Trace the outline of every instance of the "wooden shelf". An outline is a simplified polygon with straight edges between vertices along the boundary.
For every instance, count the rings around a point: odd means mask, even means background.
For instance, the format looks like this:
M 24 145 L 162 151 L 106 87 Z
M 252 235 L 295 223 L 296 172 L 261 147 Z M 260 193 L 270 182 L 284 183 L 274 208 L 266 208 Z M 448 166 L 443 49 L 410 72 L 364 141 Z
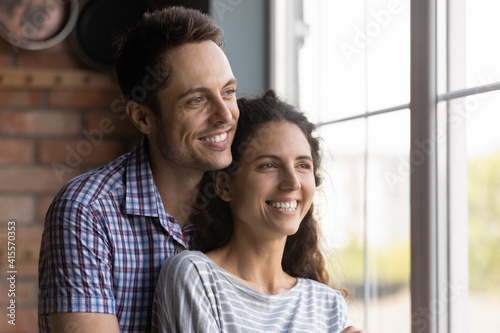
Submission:
M 94 72 L 82 70 L 56 69 L 0 69 L 0 88 L 33 89 L 87 89 L 110 90 L 117 90 L 117 85 L 113 77 L 110 75 L 99 74 Z

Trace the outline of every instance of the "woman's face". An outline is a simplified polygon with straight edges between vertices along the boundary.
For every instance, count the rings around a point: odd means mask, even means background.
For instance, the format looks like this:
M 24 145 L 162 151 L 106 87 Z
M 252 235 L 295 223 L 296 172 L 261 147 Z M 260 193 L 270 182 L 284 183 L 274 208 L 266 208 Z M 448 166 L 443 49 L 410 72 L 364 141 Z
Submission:
M 234 228 L 253 233 L 260 238 L 268 236 L 274 238 L 295 234 L 303 218 L 309 209 L 315 192 L 315 184 L 313 164 L 310 146 L 304 134 L 297 125 L 286 122 L 271 122 L 262 125 L 253 137 L 247 144 L 239 162 L 237 173 L 231 177 L 227 186 L 227 191 L 221 196 L 224 200 L 229 201 L 234 220 Z

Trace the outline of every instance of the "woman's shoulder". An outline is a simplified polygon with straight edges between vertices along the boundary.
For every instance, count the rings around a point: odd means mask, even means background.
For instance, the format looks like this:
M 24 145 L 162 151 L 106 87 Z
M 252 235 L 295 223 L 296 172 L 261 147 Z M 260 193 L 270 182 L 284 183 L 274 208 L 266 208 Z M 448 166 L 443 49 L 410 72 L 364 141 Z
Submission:
M 184 275 L 191 273 L 195 273 L 199 274 L 201 271 L 205 271 L 209 269 L 210 261 L 202 252 L 196 251 L 185 250 L 180 253 L 173 256 L 165 260 L 162 266 L 160 273 L 160 277 L 166 278 L 175 276 Z
M 310 295 L 315 298 L 328 299 L 334 301 L 339 301 L 344 302 L 344 297 L 342 292 L 327 285 L 311 279 L 301 279 L 301 284 L 303 289 Z
M 303 301 L 313 304 L 319 305 L 319 306 L 325 314 L 332 315 L 338 315 L 343 322 L 348 323 L 349 321 L 349 317 L 347 304 L 342 292 L 322 283 L 308 279 L 302 279 L 302 286 Z
M 165 263 L 172 262 L 203 262 L 209 260 L 207 256 L 201 252 L 200 251 L 192 250 L 185 250 L 181 252 L 166 259 Z

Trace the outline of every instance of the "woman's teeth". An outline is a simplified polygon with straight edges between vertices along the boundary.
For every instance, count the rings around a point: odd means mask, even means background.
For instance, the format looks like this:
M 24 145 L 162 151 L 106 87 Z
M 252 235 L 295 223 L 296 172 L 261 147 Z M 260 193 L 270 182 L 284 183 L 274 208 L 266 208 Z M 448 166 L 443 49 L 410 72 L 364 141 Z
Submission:
M 202 142 L 203 141 L 209 142 L 216 143 L 223 141 L 227 138 L 227 132 L 217 135 L 213 137 L 205 138 L 201 138 Z
M 280 210 L 288 212 L 295 211 L 297 207 L 297 201 L 292 201 L 288 202 L 268 202 L 269 205 Z

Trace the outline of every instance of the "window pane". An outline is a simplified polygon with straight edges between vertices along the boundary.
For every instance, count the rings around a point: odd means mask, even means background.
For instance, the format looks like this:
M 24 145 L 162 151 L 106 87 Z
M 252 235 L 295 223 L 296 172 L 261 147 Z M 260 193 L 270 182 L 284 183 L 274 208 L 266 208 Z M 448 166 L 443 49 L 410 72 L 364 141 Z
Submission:
M 469 316 L 469 332 L 487 331 L 493 327 L 500 327 L 500 272 L 500 149 L 500 132 L 497 127 L 500 122 L 500 92 L 496 91 L 468 97 L 465 102 L 467 125 L 467 148 L 469 172 Z
M 484 85 L 500 81 L 500 66 L 497 65 L 500 58 L 500 44 L 498 36 L 500 29 L 500 21 L 497 16 L 500 11 L 500 2 L 488 0 L 462 0 L 454 1 L 438 0 L 439 7 L 438 36 L 439 40 L 438 47 L 438 58 L 443 61 L 438 69 L 440 76 L 438 83 L 440 93 L 444 93 L 443 89 L 447 84 L 448 79 L 448 91 L 454 91 Z M 442 66 L 449 66 L 448 78 L 442 74 L 447 70 Z M 449 27 L 445 27 L 448 21 Z M 446 46 L 450 47 L 447 51 Z M 446 58 L 448 63 L 444 62 Z
M 322 151 L 322 166 L 324 173 L 321 190 L 317 192 L 316 199 L 317 210 L 321 219 L 325 246 L 328 256 L 329 271 L 332 277 L 332 283 L 347 289 L 349 293 L 348 302 L 351 319 L 354 325 L 364 327 L 364 278 L 365 274 L 364 265 L 364 239 L 365 235 L 364 210 L 364 180 L 365 160 L 364 156 L 365 146 L 365 119 L 358 119 L 353 121 L 320 127 L 319 132 L 323 142 Z
M 375 332 L 408 332 L 410 323 L 410 302 L 409 279 L 410 258 L 409 227 L 409 196 L 410 166 L 408 161 L 409 143 L 409 110 L 403 110 L 373 117 L 320 127 L 320 134 L 324 140 L 323 165 L 327 173 L 323 186 L 324 190 L 317 200 L 327 246 L 331 254 L 330 266 L 335 282 L 355 293 L 349 304 L 353 323 Z M 364 128 L 367 120 L 368 127 Z
M 316 0 L 303 1 L 304 11 L 304 20 L 308 30 L 302 47 L 299 54 L 299 80 L 300 102 L 301 108 L 312 116 L 313 121 L 323 122 L 365 112 L 366 105 L 365 98 L 365 56 L 362 37 L 357 44 L 356 32 L 364 26 L 365 0 L 346 1 Z
M 478 86 L 497 81 L 500 81 L 500 67 L 497 62 L 500 58 L 500 41 L 498 33 L 500 30 L 500 21 L 497 16 L 500 11 L 500 2 L 488 0 L 466 0 L 466 20 L 465 24 L 466 30 L 466 74 L 467 78 L 466 83 L 466 87 L 471 87 Z
M 325 122 L 380 109 L 408 103 L 410 91 L 409 67 L 410 63 L 409 50 L 410 42 L 409 17 L 410 10 L 408 2 L 378 0 L 369 2 L 359 0 L 351 1 L 309 0 L 304 2 L 304 20 L 307 27 L 307 33 L 299 55 L 299 87 L 301 108 L 317 122 Z
M 365 31 L 367 38 L 367 66 L 367 111 L 373 111 L 404 104 L 409 103 L 410 99 L 410 1 L 369 0 L 368 3 Z
M 409 195 L 410 173 L 409 153 L 410 143 L 410 115 L 409 110 L 405 110 L 371 117 L 368 120 L 367 200 L 367 255 L 369 274 L 369 291 L 367 291 L 369 303 L 368 314 L 368 329 L 373 332 L 410 332 L 410 291 L 409 287 L 410 269 L 410 199 Z

